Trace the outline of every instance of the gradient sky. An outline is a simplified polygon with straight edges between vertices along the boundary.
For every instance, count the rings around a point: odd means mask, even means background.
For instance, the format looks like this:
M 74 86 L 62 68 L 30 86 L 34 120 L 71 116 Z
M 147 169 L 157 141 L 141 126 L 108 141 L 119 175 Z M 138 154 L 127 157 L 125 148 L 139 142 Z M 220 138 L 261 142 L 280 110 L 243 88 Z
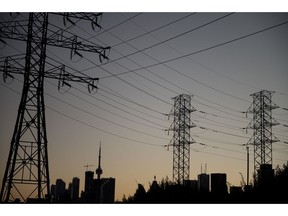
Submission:
M 191 134 L 196 143 L 191 145 L 190 164 L 190 179 L 196 179 L 206 163 L 208 173 L 220 172 L 227 173 L 227 181 L 232 185 L 240 185 L 241 171 L 246 181 L 246 151 L 243 146 L 251 137 L 253 131 L 249 130 L 247 135 L 244 129 L 252 119 L 252 115 L 245 116 L 242 112 L 246 111 L 252 102 L 251 94 L 264 89 L 274 91 L 272 101 L 281 107 L 273 111 L 273 115 L 281 125 L 276 126 L 272 129 L 281 142 L 273 144 L 273 168 L 288 161 L 288 145 L 282 142 L 288 142 L 287 127 L 282 126 L 288 123 L 288 112 L 282 108 L 288 108 L 288 60 L 288 24 L 283 25 L 221 46 L 212 47 L 288 21 L 288 13 L 220 13 L 183 13 L 169 12 L 153 13 L 149 12 L 139 13 L 111 13 L 105 12 L 101 22 L 102 30 L 98 32 L 92 31 L 90 23 L 83 21 L 77 22 L 75 26 L 68 29 L 71 33 L 76 34 L 94 44 L 112 47 L 107 65 L 100 65 L 97 54 L 81 52 L 84 57 L 70 60 L 70 50 L 47 46 L 47 61 L 59 65 L 54 60 L 61 62 L 87 75 L 100 78 L 98 94 L 89 95 L 86 86 L 72 83 L 72 88 L 64 94 L 57 91 L 57 81 L 45 79 L 45 96 L 49 162 L 51 184 L 55 184 L 56 178 L 61 178 L 68 184 L 74 176 L 80 178 L 80 190 L 84 188 L 85 164 L 95 165 L 90 167 L 90 171 L 97 168 L 99 142 L 102 142 L 102 161 L 103 177 L 116 177 L 116 199 L 121 200 L 123 196 L 133 195 L 138 183 L 142 183 L 147 190 L 155 174 L 158 181 L 167 176 L 172 180 L 172 151 L 165 148 L 172 136 L 165 131 L 171 123 L 164 114 L 168 114 L 172 108 L 173 97 L 183 93 L 193 95 L 192 104 L 196 110 L 192 115 L 192 121 L 198 126 L 191 129 Z M 13 91 L 21 93 L 23 77 L 18 75 L 12 84 L 5 84 L 1 77 L 0 84 L 0 113 L 1 117 L 0 132 L 0 184 L 2 182 L 18 108 L 21 96 Z M 7 40 L 7 46 L 0 50 L 0 57 L 17 54 L 25 53 L 25 43 Z M 61 17 L 51 14 L 48 21 L 52 24 L 65 29 Z M 252 181 L 253 161 L 253 152 L 251 147 L 250 168 L 250 178 Z M 9 19 L 9 14 L 0 13 L 1 21 Z M 17 19 L 27 19 L 27 13 L 21 13 Z M 222 20 L 206 24 L 226 15 Z M 200 129 L 205 126 L 208 130 Z M 118 76 L 112 76 L 128 72 Z

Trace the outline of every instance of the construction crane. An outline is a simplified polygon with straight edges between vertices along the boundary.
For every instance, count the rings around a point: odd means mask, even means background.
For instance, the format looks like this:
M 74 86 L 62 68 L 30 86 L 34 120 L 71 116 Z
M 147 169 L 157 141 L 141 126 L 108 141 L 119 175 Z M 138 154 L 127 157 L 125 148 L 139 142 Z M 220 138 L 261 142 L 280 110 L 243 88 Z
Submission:
M 88 171 L 88 167 L 93 166 L 95 165 L 90 165 L 86 164 L 86 165 L 83 166 L 86 167 L 86 171 Z

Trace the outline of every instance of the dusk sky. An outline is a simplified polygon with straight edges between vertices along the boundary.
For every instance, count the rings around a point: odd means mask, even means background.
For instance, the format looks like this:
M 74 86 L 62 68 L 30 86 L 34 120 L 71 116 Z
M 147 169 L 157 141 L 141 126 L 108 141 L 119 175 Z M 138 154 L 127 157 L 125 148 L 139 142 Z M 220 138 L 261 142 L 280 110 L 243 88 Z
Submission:
M 200 12 L 194 13 L 192 9 L 190 13 L 178 12 L 104 12 L 100 25 L 101 31 L 93 31 L 89 22 L 84 21 L 76 22 L 76 26 L 64 25 L 61 16 L 49 14 L 49 28 L 53 29 L 57 26 L 79 36 L 79 40 L 92 45 L 111 46 L 108 64 L 100 64 L 97 54 L 81 52 L 83 58 L 76 57 L 70 60 L 70 50 L 47 46 L 47 54 L 46 69 L 51 68 L 50 63 L 56 65 L 65 64 L 69 72 L 77 74 L 82 73 L 92 77 L 100 78 L 97 94 L 88 94 L 87 86 L 71 82 L 72 88 L 64 94 L 65 89 L 57 90 L 57 80 L 45 79 L 45 97 L 50 178 L 51 184 L 55 184 L 57 178 L 63 179 L 67 186 L 74 176 L 80 178 L 80 190 L 84 190 L 84 174 L 86 170 L 85 164 L 94 165 L 88 168 L 94 171 L 97 167 L 99 143 L 102 142 L 102 161 L 103 177 L 114 177 L 116 181 L 116 189 L 115 200 L 122 200 L 123 195 L 132 196 L 140 182 L 147 190 L 155 175 L 158 181 L 167 176 L 172 181 L 172 146 L 168 152 L 166 146 L 172 137 L 172 131 L 168 135 L 166 131 L 172 122 L 166 116 L 174 106 L 172 98 L 180 94 L 193 94 L 192 105 L 197 110 L 190 115 L 196 127 L 191 129 L 191 136 L 197 142 L 191 145 L 190 160 L 190 179 L 195 179 L 207 163 L 207 173 L 227 173 L 227 180 L 231 185 L 240 186 L 241 172 L 246 180 L 246 151 L 244 146 L 252 135 L 252 130 L 245 130 L 252 118 L 252 114 L 244 114 L 253 101 L 250 95 L 263 89 L 275 91 L 271 100 L 281 108 L 273 110 L 273 116 L 280 124 L 273 128 L 274 135 L 281 141 L 273 144 L 273 167 L 281 166 L 288 161 L 288 137 L 287 133 L 288 117 L 288 67 L 288 13 Z M 4 83 L 1 74 L 0 85 L 0 184 L 2 182 L 22 91 L 23 76 L 17 74 L 11 84 Z M 6 39 L 7 45 L 0 50 L 0 58 L 11 55 L 25 54 L 25 43 Z M 253 150 L 250 146 L 250 180 L 252 180 L 253 165 Z M 9 13 L 0 13 L 0 22 L 9 20 Z M 28 13 L 20 13 L 17 20 L 27 20 Z

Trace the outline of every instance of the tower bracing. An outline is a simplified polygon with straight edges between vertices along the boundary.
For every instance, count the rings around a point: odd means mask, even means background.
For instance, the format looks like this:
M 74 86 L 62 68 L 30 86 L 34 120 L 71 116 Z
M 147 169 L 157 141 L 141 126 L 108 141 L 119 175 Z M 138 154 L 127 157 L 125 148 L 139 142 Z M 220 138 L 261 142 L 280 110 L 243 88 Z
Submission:
M 253 129 L 253 134 L 248 143 L 249 145 L 253 145 L 254 149 L 254 175 L 256 175 L 259 170 L 261 165 L 272 165 L 272 143 L 279 141 L 272 133 L 272 126 L 279 124 L 276 120 L 272 118 L 272 110 L 278 108 L 278 106 L 272 102 L 271 97 L 273 93 L 272 91 L 263 90 L 258 92 L 250 95 L 253 97 L 253 102 L 249 108 L 248 107 L 247 113 L 253 113 L 253 119 L 249 124 L 247 128 Z
M 77 36 L 71 36 L 69 32 L 49 29 L 48 13 L 29 13 L 29 20 L 15 20 L 16 15 L 6 22 L 0 22 L 0 42 L 5 44 L 4 39 L 12 39 L 26 42 L 26 52 L 24 56 L 19 55 L 11 57 L 0 58 L 0 70 L 3 74 L 4 81 L 13 80 L 14 75 L 20 74 L 24 75 L 24 80 L 21 99 L 18 110 L 16 122 L 10 145 L 10 149 L 1 188 L 0 198 L 0 202 L 11 202 L 17 199 L 24 202 L 33 200 L 33 202 L 49 202 L 50 198 L 50 184 L 48 160 L 48 145 L 46 127 L 44 95 L 44 79 L 47 78 L 58 80 L 58 89 L 65 87 L 71 87 L 70 82 L 78 82 L 87 84 L 89 92 L 95 92 L 99 78 L 92 78 L 85 75 L 75 75 L 65 69 L 65 65 L 54 65 L 54 63 L 48 62 L 50 67 L 46 67 L 46 46 L 56 46 L 70 49 L 72 54 L 82 55 L 78 51 L 96 52 L 99 56 L 100 61 L 107 59 L 106 53 L 111 47 L 103 47 L 77 42 Z M 91 21 L 95 26 L 99 14 L 87 13 L 84 17 L 83 14 L 65 13 L 64 20 L 79 19 Z M 56 14 L 55 15 L 62 16 L 62 14 Z
M 190 135 L 190 129 L 196 126 L 191 120 L 191 112 L 195 111 L 195 108 L 191 105 L 191 101 L 192 95 L 182 94 L 172 98 L 174 101 L 174 106 L 168 116 L 173 118 L 173 122 L 168 130 L 169 131 L 173 131 L 173 136 L 168 146 L 173 146 L 173 181 L 177 184 L 184 184 L 185 180 L 189 180 L 190 168 L 190 144 L 195 143 L 194 139 Z

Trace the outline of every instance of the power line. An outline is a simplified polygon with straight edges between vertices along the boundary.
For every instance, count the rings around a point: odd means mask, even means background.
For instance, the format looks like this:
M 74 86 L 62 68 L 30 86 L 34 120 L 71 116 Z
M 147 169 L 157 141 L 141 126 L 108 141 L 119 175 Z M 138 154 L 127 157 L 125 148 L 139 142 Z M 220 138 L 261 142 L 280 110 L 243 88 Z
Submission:
M 169 105 L 173 105 L 172 104 L 152 94 L 142 89 L 137 86 L 136 86 L 133 84 L 132 84 L 125 80 L 119 77 L 117 77 L 118 79 L 127 84 L 144 93 L 160 101 Z M 85 59 L 96 66 L 100 68 L 106 72 L 113 75 L 113 73 L 104 68 L 100 66 L 95 64 L 95 62 L 90 60 L 90 59 L 83 57 Z M 89 33 L 84 30 L 80 27 L 78 25 L 78 28 L 82 29 L 84 31 L 89 34 Z M 94 44 L 93 42 L 92 44 Z
M 127 43 L 131 41 L 139 38 L 152 33 L 153 32 L 157 31 L 166 27 L 180 21 L 196 14 L 197 13 L 191 13 L 187 15 L 185 15 L 185 16 L 173 21 L 161 26 L 149 31 L 134 37 L 129 39 L 125 41 L 121 41 L 121 42 L 114 45 L 112 45 L 112 47 L 116 47 L 124 43 Z M 130 22 L 134 23 L 134 22 L 130 20 Z
M 209 121 L 216 122 L 216 124 L 214 123 L 202 121 L 194 119 L 192 120 L 195 122 L 197 122 L 205 124 L 215 125 L 219 127 L 222 127 L 227 128 L 233 130 L 239 131 L 240 130 L 244 128 L 238 128 L 240 127 L 232 126 L 227 124 L 221 123 L 210 119 L 206 119 Z
M 62 102 L 63 103 L 74 108 L 97 118 L 105 121 L 118 126 L 135 132 L 149 136 L 156 138 L 166 140 L 170 140 L 162 137 L 161 137 L 153 135 L 143 132 L 137 130 L 123 125 L 117 123 L 102 117 L 94 114 L 78 107 L 74 105 L 64 101 L 50 94 L 46 93 L 46 95 L 55 99 Z
M 128 18 L 125 20 L 111 27 L 106 29 L 102 27 L 102 28 L 105 30 L 96 35 L 90 37 L 90 38 L 83 40 L 83 42 L 86 41 L 92 40 L 91 39 L 96 37 L 102 34 L 115 28 L 129 21 L 142 14 L 142 12 L 140 13 L 136 13 L 138 14 L 134 15 L 129 18 Z
M 219 90 L 210 86 L 191 77 L 186 75 L 179 71 L 165 64 L 163 65 L 181 75 L 191 79 L 195 82 L 200 83 L 200 84 L 210 88 L 224 94 L 231 96 L 235 98 L 236 97 L 234 96 L 225 92 Z M 116 35 L 110 32 L 108 32 L 112 35 L 122 41 L 126 44 L 133 48 L 137 51 L 141 52 L 141 53 L 157 62 L 160 62 L 157 59 L 143 52 L 142 50 L 140 51 L 134 46 L 124 41 Z M 177 94 L 178 95 L 179 93 L 168 88 L 146 77 L 135 72 L 135 74 L 157 85 L 172 92 Z M 241 112 L 239 111 L 229 107 L 227 107 L 217 103 L 209 101 L 209 102 L 225 108 L 230 109 L 237 112 Z M 145 70 L 162 79 L 168 82 L 167 80 L 147 69 L 145 69 Z M 189 92 L 188 91 L 184 89 L 169 81 L 169 83 L 187 92 Z M 128 57 L 129 60 L 135 64 L 141 67 L 143 67 L 142 66 Z M 130 70 L 128 68 L 116 62 L 116 64 L 126 69 L 126 70 Z M 197 95 L 198 97 L 208 101 L 208 100 L 203 98 L 203 97 Z M 118 53 L 122 56 L 124 56 L 122 54 L 116 51 Z M 240 98 L 240 100 L 244 100 L 242 99 Z M 102 42 L 101 40 L 98 41 Z M 239 99 L 237 96 L 236 98 Z M 115 64 L 115 62 L 112 63 Z
M 134 52 L 124 56 L 118 58 L 113 60 L 110 60 L 109 63 L 115 62 L 128 57 L 152 48 L 159 45 L 164 43 L 170 41 L 187 34 L 197 30 L 211 24 L 227 17 L 235 13 L 230 13 L 216 19 L 201 25 L 197 27 L 182 33 L 160 42 L 152 45 L 140 50 Z M 98 65 L 95 67 L 99 67 Z M 85 69 L 88 70 L 90 69 Z
M 198 150 L 192 149 L 195 153 L 196 152 L 206 154 L 217 156 L 226 158 L 238 160 L 245 161 L 247 160 L 239 158 L 223 155 L 221 154 L 219 154 L 208 152 Z
M 210 145 L 205 143 L 199 142 L 198 144 L 203 146 L 210 147 L 216 149 L 218 149 L 232 152 L 236 153 L 245 154 L 247 153 L 243 152 L 242 152 L 234 150 L 221 147 L 213 145 Z
M 248 137 L 243 136 L 235 134 L 229 133 L 224 131 L 218 130 L 216 130 L 212 128 L 204 127 L 200 125 L 195 125 L 201 129 L 207 130 L 211 131 L 215 133 L 220 133 L 228 135 L 237 137 L 242 138 L 248 139 Z
M 97 130 L 113 136 L 126 140 L 138 143 L 149 145 L 161 147 L 163 147 L 163 145 L 159 145 L 159 144 L 145 142 L 138 140 L 133 139 L 125 137 L 121 135 L 116 134 L 108 131 L 106 131 L 102 129 L 89 124 L 77 119 L 66 114 L 50 107 L 46 105 L 46 109 L 47 108 L 59 114 L 77 122 L 81 124 Z M 5 84 L 0 83 L 1 85 L 10 90 L 14 92 L 14 93 L 21 94 L 21 93 L 4 85 Z
M 154 95 L 142 89 L 137 86 L 134 85 L 119 77 L 117 77 L 118 79 L 127 84 L 144 93 L 158 100 L 163 102 L 164 103 L 171 105 L 170 103 L 158 97 L 157 97 Z M 97 66 L 108 73 L 113 75 L 113 73 L 102 67 L 95 64 L 96 63 L 92 61 L 84 57 L 82 57 L 91 63 Z M 82 72 L 79 72 L 78 70 L 78 72 L 82 74 Z M 79 38 L 81 38 L 80 36 Z M 94 44 L 93 42 L 92 44 Z
M 164 126 L 159 124 L 141 117 L 138 116 L 128 111 L 115 106 L 105 101 L 98 98 L 93 97 L 92 95 L 87 95 L 85 92 L 85 95 L 90 96 L 94 99 L 98 101 L 100 101 L 108 105 L 124 112 L 130 115 L 132 115 L 137 118 L 139 118 L 146 121 L 162 127 L 163 128 L 156 127 L 139 122 L 129 118 L 123 116 L 108 110 L 101 107 L 79 96 L 70 92 L 67 92 L 67 93 L 72 95 L 77 98 L 95 107 L 96 107 L 101 110 L 105 110 L 104 111 L 117 116 L 119 117 L 135 123 L 151 128 L 157 129 L 160 130 L 164 130 L 162 129 L 166 127 Z M 83 91 L 77 88 L 74 88 L 77 90 L 83 93 L 84 93 Z M 55 86 L 52 82 L 46 81 Z
M 247 143 L 236 143 L 228 141 L 226 141 L 214 138 L 199 136 L 201 135 L 193 135 L 193 137 L 198 138 L 202 140 L 204 140 L 217 143 L 222 144 L 230 145 L 241 146 L 245 145 Z
M 197 61 L 191 58 L 185 58 L 187 59 L 191 62 L 196 63 L 198 65 L 199 65 L 207 70 L 217 74 L 223 77 L 232 81 L 240 84 L 244 86 L 246 86 L 255 89 L 260 90 L 260 89 L 255 87 L 251 85 L 249 85 L 238 80 L 232 78 L 217 71 Z M 181 55 L 183 55 L 185 54 L 181 52 L 167 43 L 164 43 L 165 45 L 174 51 Z M 144 31 L 147 31 L 144 29 L 139 25 L 133 21 L 129 21 L 132 23 L 136 26 L 140 28 Z M 161 41 L 158 38 L 153 35 L 149 35 L 151 36 L 155 39 L 159 41 Z
M 217 114 L 218 115 L 214 114 L 200 110 L 199 110 L 200 109 L 196 110 L 196 112 L 199 111 L 198 112 L 203 114 L 206 115 L 210 115 L 214 117 L 221 118 L 222 118 L 235 121 L 243 123 L 247 123 L 247 121 L 243 121 L 244 119 L 243 117 L 242 120 L 228 117 Z M 200 118 L 204 118 L 206 117 L 202 117 L 195 115 Z M 239 118 L 241 117 L 234 115 L 232 116 L 235 116 Z M 209 107 L 213 109 L 215 108 L 211 107 Z M 220 111 L 219 109 L 218 111 Z M 226 113 L 228 114 L 230 113 Z M 230 114 L 231 115 L 233 114 Z
M 54 59 L 54 61 L 55 61 L 55 60 Z M 72 69 L 73 69 L 73 68 L 72 67 Z M 78 88 L 78 90 L 79 90 L 79 89 Z M 130 102 L 131 102 L 131 101 L 130 100 Z M 139 104 L 138 103 L 138 105 L 139 105 Z M 147 108 L 147 107 L 146 106 L 146 108 Z M 222 112 L 223 112 L 223 111 L 222 110 Z
M 48 106 L 45 106 L 49 109 L 59 114 L 77 122 L 81 124 L 105 133 L 122 139 L 134 142 L 152 146 L 163 147 L 163 145 L 156 144 L 152 143 L 149 143 L 141 141 L 128 138 L 111 132 L 106 131 L 100 128 L 98 128 L 89 124 L 79 120 L 66 114 L 52 108 Z M 246 161 L 246 160 L 234 157 L 224 155 L 208 152 L 192 149 L 194 151 L 200 153 L 206 154 L 213 155 L 226 158 L 234 159 L 239 160 Z M 20 94 L 19 92 L 4 85 L 5 84 L 0 83 L 1 85 L 15 93 Z M 282 161 L 286 161 L 280 159 L 274 158 L 274 159 Z M 200 136 L 196 136 L 194 137 L 198 137 Z M 201 139 L 203 139 L 202 137 Z
M 213 155 L 217 156 L 222 157 L 233 159 L 245 161 L 246 161 L 248 160 L 244 159 L 233 157 L 220 154 L 213 153 L 209 152 L 204 152 L 206 151 L 191 149 L 194 151 L 200 153 Z M 275 160 L 282 161 L 288 161 L 286 160 L 276 158 L 274 158 Z M 239 153 L 241 153 L 240 151 Z
M 130 83 L 124 79 L 123 79 L 120 77 L 116 76 L 116 78 L 129 85 L 142 92 L 162 102 L 171 106 L 172 106 L 172 104 L 152 94 L 146 91 L 135 85 Z M 113 75 L 113 73 L 102 67 L 100 67 L 100 68 L 108 73 Z M 84 57 L 86 60 L 95 65 L 97 65 L 94 62 Z
M 218 91 L 222 93 L 233 97 L 238 99 L 243 100 L 243 99 L 236 97 L 225 92 L 219 90 L 207 85 L 206 84 L 194 79 L 193 78 L 186 75 L 180 72 L 169 66 L 165 65 L 167 67 L 183 75 L 184 75 L 189 78 L 205 86 L 213 89 L 214 90 Z M 136 73 L 137 75 L 150 81 L 154 83 L 155 83 L 154 81 L 147 78 L 143 76 Z M 235 111 L 235 109 L 229 108 L 231 107 L 226 107 L 210 101 L 208 102 L 216 104 L 219 106 L 220 106 L 231 109 Z M 157 59 L 153 58 L 150 56 L 146 54 L 144 54 L 151 58 L 157 61 L 158 61 Z M 119 39 L 123 41 L 123 40 L 116 36 L 110 32 L 108 32 Z M 162 85 L 159 85 L 162 87 L 171 91 L 171 90 Z M 78 26 L 78 27 L 84 31 L 89 34 L 87 31 Z M 140 65 L 139 64 L 135 62 L 130 59 L 129 60 L 131 61 L 138 65 Z M 127 45 L 129 45 L 137 50 L 135 47 L 129 44 Z M 122 68 L 123 67 L 127 69 L 127 68 L 119 64 Z M 149 71 L 151 73 L 155 75 L 153 72 Z M 203 99 L 205 98 L 198 96 L 199 97 Z M 237 112 L 241 112 L 237 110 L 236 110 Z M 249 102 L 245 100 L 244 100 L 244 101 Z M 90 59 L 89 61 L 91 62 Z M 147 93 L 146 90 L 145 92 Z M 157 98 L 159 99 L 158 96 Z
M 135 74 L 157 85 L 176 94 L 180 94 L 179 93 L 168 88 L 146 77 L 135 72 Z M 192 94 L 192 93 L 170 81 L 156 74 L 150 70 L 146 69 L 145 70 L 151 73 L 155 76 L 156 76 L 161 79 L 164 80 L 169 83 L 191 94 Z M 233 111 L 240 112 L 240 111 L 234 109 L 226 106 L 224 106 L 220 104 L 213 102 L 202 97 L 193 93 L 193 96 L 194 95 L 204 100 L 222 107 L 233 110 Z M 158 60 L 145 53 L 142 53 L 146 56 L 158 62 L 159 62 Z M 173 68 L 166 65 L 165 65 L 166 67 L 171 69 L 176 72 L 181 74 L 181 72 Z M 129 58 L 128 59 L 139 66 L 142 66 L 137 63 Z M 137 50 L 139 50 L 133 46 L 129 44 L 128 45 L 130 46 Z M 111 34 L 118 38 L 118 39 L 122 40 L 117 36 L 111 33 L 109 34 Z M 118 63 L 116 64 L 119 65 L 124 68 L 127 69 L 127 68 L 123 66 Z M 120 53 L 116 51 L 118 53 L 121 55 Z M 128 42 L 123 41 L 126 43 Z M 194 79 L 193 79 L 194 81 L 196 80 Z
M 110 123 L 129 130 L 142 134 L 156 138 L 166 140 L 170 140 L 162 137 L 161 137 L 145 133 L 146 132 L 142 132 L 135 129 L 131 128 L 128 127 L 117 123 L 104 118 L 100 116 L 94 114 L 76 106 L 70 103 L 66 102 L 65 101 L 54 96 L 46 92 L 45 95 L 47 95 L 52 98 L 61 102 L 67 105 L 83 112 L 90 115 L 102 120 L 103 120 Z M 21 81 L 15 78 L 17 81 L 21 82 Z M 48 81 L 50 84 L 52 83 Z
M 103 89 L 99 88 L 99 90 L 101 90 L 107 93 L 120 98 L 129 102 L 137 105 L 141 107 L 154 112 L 158 114 L 164 115 L 165 114 L 161 112 L 151 108 L 144 105 L 131 100 L 128 98 L 119 94 L 120 93 L 114 92 L 117 94 L 114 94 L 110 92 L 108 92 Z M 67 63 L 68 67 L 68 68 L 73 70 L 77 72 L 80 72 L 78 71 L 72 67 L 69 63 Z M 52 60 L 58 63 L 60 63 L 54 59 L 50 58 Z M 104 87 L 104 86 L 100 83 L 99 86 L 100 86 Z M 55 56 L 61 60 L 63 60 L 59 58 L 61 57 Z M 112 91 L 111 89 L 108 90 Z M 53 54 L 52 51 L 51 54 Z M 106 88 L 107 88 L 109 87 L 105 87 Z M 157 118 L 156 116 L 155 118 Z M 70 68 L 69 66 L 70 65 Z
M 187 78 L 192 79 L 192 80 L 205 86 L 219 92 L 232 97 L 240 100 L 243 101 L 250 103 L 249 101 L 243 99 L 230 94 L 223 91 L 217 89 L 204 83 L 197 80 L 179 71 L 178 71 L 171 67 L 164 64 L 167 68 L 168 67 L 173 70 L 179 73 Z M 282 23 L 275 26 L 264 29 L 265 30 L 258 31 L 254 33 L 248 34 L 250 35 L 243 36 L 239 38 L 227 42 L 220 44 L 222 45 L 233 42 L 237 40 L 239 40 L 245 38 L 249 36 L 256 35 L 254 34 L 259 33 L 268 30 L 272 28 L 278 27 L 279 26 L 284 24 Z M 159 62 L 157 59 L 153 58 L 155 61 L 156 59 L 158 63 L 154 64 L 153 66 L 160 64 L 163 64 L 163 62 Z M 151 66 L 147 66 L 149 67 L 141 67 L 141 69 L 146 69 Z M 212 47 L 214 48 L 220 46 L 218 45 L 214 46 Z M 135 71 L 140 69 L 136 69 L 129 72 Z M 144 50 L 137 50 L 137 51 L 141 52 Z M 121 73 L 119 74 L 127 73 L 127 70 L 126 72 Z M 130 46 L 135 48 L 136 49 L 135 47 L 130 45 Z M 125 57 L 129 56 L 130 55 L 126 55 Z M 285 24 L 288 22 L 283 23 Z M 152 58 L 151 56 L 148 57 Z M 140 74 L 135 73 L 138 75 Z M 179 58 L 178 56 L 177 60 Z M 108 78 L 107 77 L 103 77 L 106 78 Z M 111 34 L 113 35 L 112 32 Z M 116 37 L 115 34 L 114 36 Z M 183 55 L 186 56 L 188 55 Z M 163 61 L 166 62 L 168 61 Z M 117 38 L 119 38 L 118 36 Z M 205 50 L 207 50 L 206 48 Z M 191 55 L 190 53 L 189 55 Z M 109 77 L 111 76 L 107 76 Z
M 178 94 L 178 92 L 176 92 L 162 85 L 135 72 L 137 75 L 157 85 L 174 93 Z M 220 104 L 213 102 L 210 101 L 202 97 L 197 95 L 199 97 L 209 102 L 225 108 L 232 109 L 230 110 L 236 111 L 240 113 L 240 111 L 234 109 L 229 107 L 224 106 Z M 179 87 L 173 83 L 159 76 L 151 71 L 147 69 L 144 69 L 156 76 L 170 83 L 179 88 L 183 89 L 184 88 Z M 122 40 L 122 39 L 110 32 L 108 32 L 112 35 L 122 41 L 138 51 L 139 50 L 135 47 Z M 166 67 L 171 69 L 178 73 L 182 74 L 181 72 L 169 66 L 165 65 Z M 152 59 L 158 62 L 159 62 L 158 60 L 145 53 L 143 53 L 143 54 Z M 229 96 L 236 97 L 227 93 L 216 89 L 216 90 Z M 138 65 L 138 66 L 142 66 L 141 65 L 134 61 L 129 58 L 128 58 L 130 61 Z M 118 65 L 128 70 L 129 70 L 128 68 L 118 63 L 115 63 Z M 200 84 L 204 85 L 215 90 L 215 88 L 212 87 L 200 82 Z M 84 31 L 88 34 L 90 34 L 85 30 L 78 26 L 80 29 Z M 194 81 L 198 82 L 199 83 L 199 81 L 189 77 L 190 78 Z M 118 53 L 123 56 L 122 54 L 116 51 Z M 184 91 L 188 92 L 185 88 Z M 98 41 L 102 42 L 101 40 Z
M 193 52 L 177 57 L 173 58 L 153 64 L 143 67 L 132 70 L 117 74 L 111 75 L 114 76 L 119 76 L 125 74 L 130 73 L 141 70 L 147 68 L 149 68 L 166 63 L 177 60 L 183 58 L 201 53 L 212 49 L 218 48 L 218 47 L 232 43 L 246 38 L 272 29 L 275 28 L 279 27 L 288 23 L 288 21 L 286 21 L 279 24 L 271 26 L 272 27 L 265 28 L 261 30 L 248 34 L 245 35 L 228 41 L 220 43 L 216 45 L 205 48 L 197 51 Z M 112 76 L 107 76 L 105 77 L 101 77 L 100 79 L 108 78 Z
M 77 90 L 82 91 L 80 90 L 76 88 Z M 105 103 L 107 102 L 101 101 Z M 211 114 L 214 116 L 217 116 L 215 115 Z M 147 120 L 150 122 L 152 121 Z M 203 110 L 202 113 L 204 113 Z M 156 124 L 158 125 L 157 122 Z M 161 126 L 163 127 L 162 124 Z M 111 105 L 110 103 L 109 105 Z M 201 111 L 200 110 L 200 112 L 201 112 Z M 153 121 L 153 123 L 154 123 L 154 122 Z M 217 121 L 217 123 L 218 123 L 218 122 Z M 221 124 L 221 123 L 220 122 L 220 124 Z
M 109 94 L 117 97 L 121 99 L 137 105 L 146 109 L 154 112 L 158 114 L 165 115 L 165 114 L 144 105 L 131 100 L 123 96 L 122 96 L 118 93 L 114 94 L 103 89 L 99 89 Z M 107 97 L 98 92 L 98 94 L 103 96 L 104 97 L 130 109 L 134 110 L 138 112 L 154 118 L 164 121 L 165 120 L 158 117 L 154 116 L 153 116 L 150 114 L 148 114 L 139 110 L 137 110 L 122 103 L 113 99 Z M 70 64 L 61 59 L 60 57 L 55 55 L 54 53 L 50 52 L 47 50 L 48 52 L 58 58 L 62 61 L 66 63 L 68 68 L 75 71 L 76 72 L 80 72 L 76 70 L 71 66 L 69 67 Z M 10 47 L 18 51 L 18 52 L 23 53 L 20 50 L 9 44 L 8 44 Z M 50 58 L 49 58 L 47 55 L 47 59 L 48 58 L 60 64 L 62 64 L 54 59 Z M 158 124 L 150 120 L 144 119 L 147 121 L 156 124 Z M 77 90 L 83 93 L 83 91 L 77 88 L 74 88 Z M 105 88 L 108 88 L 110 91 L 114 91 L 107 87 Z M 138 116 L 136 117 L 140 118 L 142 117 Z M 23 54 L 18 54 L 21 55 L 25 55 Z M 161 127 L 163 126 L 161 125 L 160 125 Z M 102 86 L 104 87 L 103 84 Z M 85 94 L 87 95 L 86 92 Z M 134 113 L 133 115 L 135 116 Z M 91 96 L 90 94 L 89 96 Z
M 114 96 L 121 99 L 129 102 L 136 105 L 158 114 L 161 114 L 163 116 L 166 114 L 162 113 L 161 112 L 146 106 L 142 104 L 140 104 L 125 97 L 119 94 L 112 93 L 103 89 L 104 88 L 99 88 L 100 92 L 101 90 L 106 93 Z M 143 114 L 157 119 L 160 120 L 164 121 L 163 119 L 141 111 L 133 108 L 134 107 L 127 106 L 127 105 L 115 100 L 111 98 L 109 98 L 103 95 L 98 92 L 98 94 L 111 100 L 128 108 L 136 111 Z M 111 91 L 113 90 L 108 88 L 104 86 L 100 84 L 100 86 L 104 87 Z

